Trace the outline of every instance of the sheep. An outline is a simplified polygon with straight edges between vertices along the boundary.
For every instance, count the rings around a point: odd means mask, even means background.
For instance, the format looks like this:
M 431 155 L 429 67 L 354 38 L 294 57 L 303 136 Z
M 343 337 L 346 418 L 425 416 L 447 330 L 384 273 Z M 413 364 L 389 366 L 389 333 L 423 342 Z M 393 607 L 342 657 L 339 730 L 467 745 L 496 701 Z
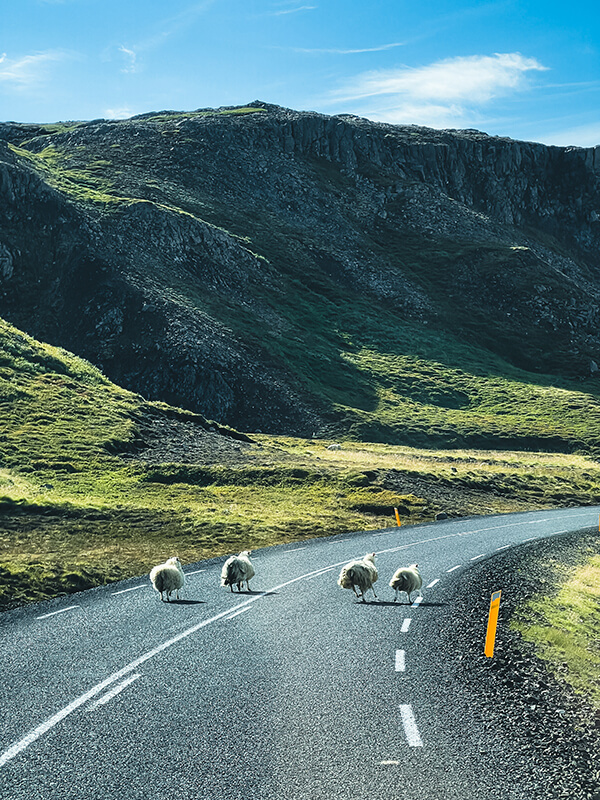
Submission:
M 233 585 L 237 584 L 239 593 L 245 580 L 247 589 L 250 592 L 249 581 L 255 574 L 254 567 L 249 558 L 251 551 L 242 551 L 236 556 L 229 557 L 223 566 L 221 574 L 221 586 L 230 586 L 230 591 L 233 592 Z
M 155 590 L 159 592 L 161 601 L 163 601 L 163 593 L 166 593 L 166 601 L 170 603 L 170 596 L 175 590 L 177 599 L 179 599 L 179 590 L 183 588 L 185 582 L 185 578 L 179 557 L 171 557 L 165 563 L 155 566 L 150 573 L 150 579 Z
M 364 555 L 363 559 L 350 562 L 343 567 L 338 578 L 338 584 L 343 588 L 352 589 L 358 598 L 362 598 L 362 603 L 366 602 L 365 595 L 369 588 L 377 599 L 373 584 L 378 580 L 378 573 L 374 563 L 375 553 Z M 359 592 L 355 591 L 358 586 Z
M 399 592 L 407 592 L 409 605 L 411 602 L 411 592 L 420 590 L 422 586 L 422 578 L 418 569 L 418 564 L 414 563 L 408 567 L 400 568 L 395 572 L 388 585 L 395 590 L 394 602 L 396 602 Z

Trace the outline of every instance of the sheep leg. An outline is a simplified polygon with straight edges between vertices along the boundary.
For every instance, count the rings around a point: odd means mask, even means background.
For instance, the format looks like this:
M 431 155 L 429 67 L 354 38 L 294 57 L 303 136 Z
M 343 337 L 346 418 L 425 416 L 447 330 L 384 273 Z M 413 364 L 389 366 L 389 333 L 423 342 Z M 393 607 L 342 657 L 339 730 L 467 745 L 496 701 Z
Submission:
M 397 589 L 395 590 L 394 603 L 397 601 L 398 594 L 398 591 Z

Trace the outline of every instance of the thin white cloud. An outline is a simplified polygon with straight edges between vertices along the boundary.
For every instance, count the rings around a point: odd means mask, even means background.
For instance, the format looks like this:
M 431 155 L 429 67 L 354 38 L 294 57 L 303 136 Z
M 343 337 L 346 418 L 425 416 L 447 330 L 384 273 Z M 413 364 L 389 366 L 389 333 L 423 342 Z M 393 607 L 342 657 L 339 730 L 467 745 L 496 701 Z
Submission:
M 457 104 L 448 105 L 429 103 L 414 103 L 406 102 L 390 108 L 375 108 L 361 114 L 375 121 L 397 124 L 410 124 L 434 128 L 461 128 L 474 126 L 473 117 L 467 109 Z
M 305 5 L 294 8 L 288 9 L 272 12 L 271 16 L 279 16 L 292 14 L 304 11 L 316 10 L 318 6 L 312 6 Z
M 345 104 L 352 103 L 354 112 L 378 121 L 400 124 L 414 124 L 432 127 L 470 127 L 479 120 L 479 108 L 492 100 L 526 89 L 528 73 L 547 70 L 540 62 L 516 52 L 486 56 L 457 57 L 416 68 L 404 66 L 396 69 L 372 71 L 357 75 L 329 95 L 331 101 Z M 381 100 L 385 97 L 386 101 L 382 108 Z
M 421 101 L 434 101 L 482 103 L 523 85 L 525 73 L 532 70 L 546 70 L 536 59 L 523 57 L 519 52 L 489 56 L 474 56 L 449 59 L 419 68 L 402 67 L 397 69 L 373 71 L 356 76 L 333 95 L 344 101 L 362 99 L 379 95 L 396 95 L 401 98 L 410 98 Z
M 63 51 L 47 51 L 10 59 L 5 52 L 0 57 L 0 84 L 20 90 L 26 90 L 40 85 L 50 77 L 50 66 L 54 63 L 62 61 L 69 57 Z
M 111 108 L 105 109 L 104 114 L 105 118 L 110 119 L 127 119 L 133 116 L 136 112 L 128 107 L 122 107 L 118 108 Z
M 288 48 L 294 52 L 310 54 L 338 54 L 343 55 L 367 53 L 384 51 L 403 46 L 403 43 L 391 43 L 378 46 L 367 48 L 344 49 L 330 48 L 300 48 L 296 47 Z
M 156 24 L 154 32 L 134 43 L 127 46 L 122 44 L 118 46 L 118 52 L 127 58 L 127 64 L 121 71 L 125 73 L 136 73 L 142 68 L 139 59 L 142 54 L 157 49 L 165 42 L 180 32 L 190 28 L 213 4 L 215 0 L 203 0 L 191 4 L 179 13 L 173 16 L 164 18 Z M 105 51 L 105 58 L 111 59 L 115 49 L 113 45 Z
M 131 73 L 136 71 L 137 54 L 135 50 L 126 47 L 122 45 L 119 47 L 119 51 L 125 55 L 128 61 L 128 65 L 120 71 L 127 73 Z

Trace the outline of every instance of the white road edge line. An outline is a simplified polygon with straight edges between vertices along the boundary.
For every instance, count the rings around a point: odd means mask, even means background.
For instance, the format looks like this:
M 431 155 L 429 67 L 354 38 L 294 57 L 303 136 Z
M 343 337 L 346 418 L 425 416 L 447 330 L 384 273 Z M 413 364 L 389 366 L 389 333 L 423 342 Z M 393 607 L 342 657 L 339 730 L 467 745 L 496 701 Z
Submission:
M 409 746 L 416 747 L 422 747 L 423 743 L 418 730 L 413 712 L 410 705 L 400 705 L 401 718 L 404 730 Z
M 460 565 L 457 565 L 452 568 L 447 570 L 447 571 L 445 572 L 450 573 L 458 569 L 462 566 L 462 564 L 458 564 Z
M 405 671 L 406 666 L 405 661 L 405 650 L 396 650 L 395 657 L 395 672 L 401 672 Z
M 113 596 L 138 590 L 144 588 L 150 588 L 149 586 L 141 585 L 139 586 L 138 586 L 110 593 L 112 597 Z
M 428 589 L 433 587 L 441 580 L 438 578 L 436 579 L 434 579 L 431 583 L 426 586 Z
M 225 617 L 226 620 L 230 620 L 250 610 L 250 609 L 251 608 L 247 607 L 236 611 L 229 616 Z
M 207 571 L 204 569 L 200 569 L 198 570 L 191 571 L 187 572 L 184 572 L 185 576 L 197 574 Z
M 405 618 L 402 625 L 401 630 L 402 633 L 407 633 L 411 623 L 411 618 Z
M 497 548 L 494 549 L 497 551 L 499 551 L 507 549 L 511 547 L 511 546 L 512 545 L 508 544 Z
M 59 614 L 72 610 L 76 608 L 82 608 L 78 605 L 74 605 L 52 612 L 36 617 L 36 619 L 43 619 Z
M 292 549 L 285 551 L 285 553 L 297 552 L 308 548 L 305 545 L 304 547 L 300 547 Z
M 95 708 L 108 702 L 116 696 L 128 686 L 142 676 L 138 673 L 135 673 L 116 686 L 104 695 L 97 699 L 91 708 Z

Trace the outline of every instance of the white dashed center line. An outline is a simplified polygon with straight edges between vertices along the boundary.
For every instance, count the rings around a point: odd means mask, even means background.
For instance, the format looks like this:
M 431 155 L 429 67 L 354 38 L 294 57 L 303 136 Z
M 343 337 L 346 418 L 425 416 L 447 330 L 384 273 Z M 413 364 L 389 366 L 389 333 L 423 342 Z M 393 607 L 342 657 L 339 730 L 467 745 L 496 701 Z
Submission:
M 460 564 L 458 565 L 457 565 L 452 568 L 447 570 L 447 571 L 445 572 L 450 573 L 458 569 L 463 565 Z
M 405 671 L 405 650 L 396 650 L 395 659 L 395 672 L 401 672 Z
M 511 547 L 511 545 L 509 544 L 504 546 L 496 548 L 496 551 L 499 551 L 507 549 Z
M 411 618 L 405 618 L 402 625 L 401 630 L 402 633 L 407 633 L 411 623 Z
M 481 554 L 476 556 L 475 556 L 470 559 L 472 561 L 476 560 L 485 556 L 487 554 Z
M 415 601 L 411 604 L 411 608 L 417 608 L 424 598 L 420 596 L 415 599 Z
M 434 580 L 429 584 L 428 584 L 426 588 L 431 588 L 436 585 L 439 581 L 440 580 L 439 578 Z
M 410 705 L 400 705 L 401 718 L 408 744 L 413 747 L 422 747 L 423 745 L 416 723 L 412 709 Z

